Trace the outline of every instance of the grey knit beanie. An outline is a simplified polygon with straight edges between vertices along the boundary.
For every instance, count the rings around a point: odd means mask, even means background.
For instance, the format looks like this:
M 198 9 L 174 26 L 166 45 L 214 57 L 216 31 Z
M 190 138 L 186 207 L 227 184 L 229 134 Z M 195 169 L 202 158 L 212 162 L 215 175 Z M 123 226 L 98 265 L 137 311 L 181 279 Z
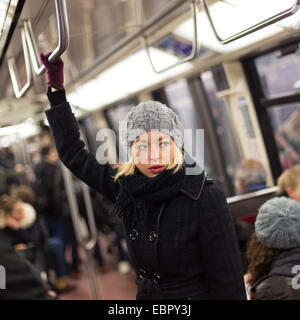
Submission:
M 260 208 L 255 224 L 255 229 L 258 239 L 269 248 L 286 249 L 300 247 L 300 204 L 296 201 L 290 198 L 285 197 L 276 197 L 264 203 Z
M 183 144 L 183 133 L 184 129 L 183 125 L 176 114 L 168 107 L 160 102 L 152 101 L 148 101 L 140 103 L 136 106 L 131 108 L 124 121 L 120 122 L 119 135 L 121 145 L 129 152 L 131 146 L 134 140 L 143 133 L 151 130 L 155 131 L 159 131 L 169 135 L 173 138 L 176 145 L 181 148 Z

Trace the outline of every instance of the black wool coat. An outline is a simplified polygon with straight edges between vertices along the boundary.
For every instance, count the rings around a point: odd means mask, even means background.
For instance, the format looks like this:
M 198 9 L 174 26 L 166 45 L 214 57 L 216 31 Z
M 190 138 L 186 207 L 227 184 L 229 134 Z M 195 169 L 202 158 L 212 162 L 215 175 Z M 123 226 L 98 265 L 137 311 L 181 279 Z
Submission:
M 136 280 L 138 287 L 137 299 L 245 299 L 245 289 L 243 279 L 242 265 L 232 218 L 229 213 L 225 195 L 210 178 L 205 178 L 205 173 L 197 175 L 186 175 L 180 194 L 170 200 L 159 204 L 155 210 L 146 216 L 140 211 L 140 219 L 126 219 L 125 224 L 126 239 L 130 255 L 137 275 Z M 65 165 L 78 177 L 94 189 L 101 193 L 114 202 L 119 188 L 118 182 L 114 182 L 112 177 L 117 173 L 109 164 L 100 165 L 92 154 L 85 150 L 84 144 L 80 139 L 78 125 L 69 105 L 66 100 L 64 91 L 57 91 L 48 95 L 52 108 L 46 111 L 47 118 L 50 124 L 60 158 Z

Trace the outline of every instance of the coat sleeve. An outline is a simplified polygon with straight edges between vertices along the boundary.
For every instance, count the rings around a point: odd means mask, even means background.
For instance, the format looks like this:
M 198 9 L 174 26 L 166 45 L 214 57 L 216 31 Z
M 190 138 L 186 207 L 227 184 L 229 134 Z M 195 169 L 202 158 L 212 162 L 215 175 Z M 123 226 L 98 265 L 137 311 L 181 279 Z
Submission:
M 114 202 L 118 191 L 118 183 L 113 181 L 113 177 L 117 172 L 108 163 L 104 164 L 99 164 L 94 155 L 86 150 L 84 142 L 80 138 L 79 128 L 77 122 L 69 104 L 65 98 L 64 91 L 58 91 L 48 95 L 52 108 L 46 111 L 46 115 L 52 131 L 58 153 L 61 160 L 70 171 L 92 188 L 101 193 Z
M 246 299 L 246 293 L 243 276 L 241 257 L 235 232 L 233 221 L 228 209 L 226 198 L 223 192 L 213 183 L 206 186 L 200 200 L 201 204 L 199 213 L 200 219 L 200 240 L 201 254 L 205 272 L 207 276 L 211 299 L 219 300 L 231 300 Z

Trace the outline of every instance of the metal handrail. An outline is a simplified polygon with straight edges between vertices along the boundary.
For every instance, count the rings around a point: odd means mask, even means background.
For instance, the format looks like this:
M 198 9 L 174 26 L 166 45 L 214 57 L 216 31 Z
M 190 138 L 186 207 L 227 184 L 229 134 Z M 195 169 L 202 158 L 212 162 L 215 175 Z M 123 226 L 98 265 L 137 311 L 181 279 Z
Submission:
M 69 32 L 69 28 L 67 12 L 66 0 L 55 0 L 56 12 L 58 32 L 58 44 L 57 46 L 48 59 L 51 63 L 52 62 L 56 61 L 66 50 L 68 48 L 70 36 Z M 36 74 L 39 75 L 43 74 L 45 71 L 45 67 L 40 63 L 40 59 L 38 50 L 36 42 L 34 36 L 31 21 L 27 19 L 24 23 L 26 37 L 33 67 Z
M 191 61 L 197 57 L 198 51 L 198 40 L 197 19 L 197 10 L 196 1 L 192 1 L 190 5 L 191 9 L 192 17 L 194 24 L 193 30 L 194 34 L 193 45 L 193 49 L 190 55 L 167 67 L 163 69 L 159 70 L 156 69 L 152 60 L 149 48 L 146 37 L 142 35 L 141 39 L 143 46 L 145 49 L 149 59 L 152 68 L 155 73 L 161 73 L 184 63 Z
M 294 14 L 298 9 L 298 7 L 296 7 L 300 5 L 300 0 L 295 0 L 295 4 L 291 7 L 275 15 L 256 24 L 239 32 L 236 34 L 225 39 L 221 38 L 217 31 L 214 23 L 210 13 L 209 7 L 207 3 L 207 0 L 201 0 L 202 4 L 203 7 L 208 19 L 212 29 L 216 37 L 221 44 L 227 44 L 231 42 L 241 38 L 254 32 L 266 27 L 279 21 Z
M 93 262 L 93 250 L 95 247 L 97 240 L 97 234 L 96 225 L 93 212 L 91 199 L 89 193 L 88 187 L 82 182 L 82 189 L 85 203 L 87 211 L 88 221 L 90 227 L 91 239 L 86 243 L 82 235 L 80 228 L 80 215 L 73 182 L 70 171 L 60 162 L 68 200 L 72 221 L 77 241 L 83 248 L 86 254 L 87 258 L 87 265 L 90 283 L 92 288 L 95 299 L 98 300 L 100 296 L 95 272 Z
M 9 72 L 11 79 L 15 95 L 17 99 L 21 98 L 29 89 L 31 87 L 33 78 L 30 60 L 28 48 L 26 38 L 24 27 L 22 27 L 21 30 L 21 36 L 24 58 L 26 70 L 26 75 L 27 81 L 25 85 L 21 88 L 19 86 L 19 77 L 16 70 L 17 70 L 16 65 L 16 61 L 14 57 L 9 58 L 8 60 L 8 64 Z

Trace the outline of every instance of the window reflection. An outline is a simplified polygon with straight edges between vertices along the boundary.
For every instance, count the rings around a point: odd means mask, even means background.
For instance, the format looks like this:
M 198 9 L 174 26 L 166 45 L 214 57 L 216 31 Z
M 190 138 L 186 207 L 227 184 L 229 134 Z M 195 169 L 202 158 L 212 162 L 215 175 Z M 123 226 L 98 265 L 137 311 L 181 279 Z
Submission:
M 202 168 L 205 164 L 205 169 L 207 170 L 206 166 L 207 164 L 204 159 L 202 150 L 204 149 L 204 145 L 197 145 L 197 143 L 201 144 L 201 141 L 197 140 L 196 130 L 200 128 L 197 120 L 197 116 L 194 105 L 193 99 L 192 99 L 188 83 L 186 79 L 181 79 L 168 85 L 166 85 L 164 89 L 169 105 L 179 117 L 183 124 L 185 129 L 191 129 L 191 139 L 185 142 L 185 148 Z
M 276 142 L 278 149 L 281 165 L 283 170 L 287 169 L 295 165 L 300 163 L 300 102 L 295 104 L 289 104 L 278 106 L 273 107 L 268 110 L 268 112 L 274 132 Z
M 255 59 L 255 62 L 258 74 L 260 78 L 261 84 L 264 94 L 268 98 L 270 98 L 285 94 L 291 94 L 295 93 L 300 92 L 300 51 L 298 48 L 298 44 L 292 44 L 292 45 L 268 54 L 259 57 Z

